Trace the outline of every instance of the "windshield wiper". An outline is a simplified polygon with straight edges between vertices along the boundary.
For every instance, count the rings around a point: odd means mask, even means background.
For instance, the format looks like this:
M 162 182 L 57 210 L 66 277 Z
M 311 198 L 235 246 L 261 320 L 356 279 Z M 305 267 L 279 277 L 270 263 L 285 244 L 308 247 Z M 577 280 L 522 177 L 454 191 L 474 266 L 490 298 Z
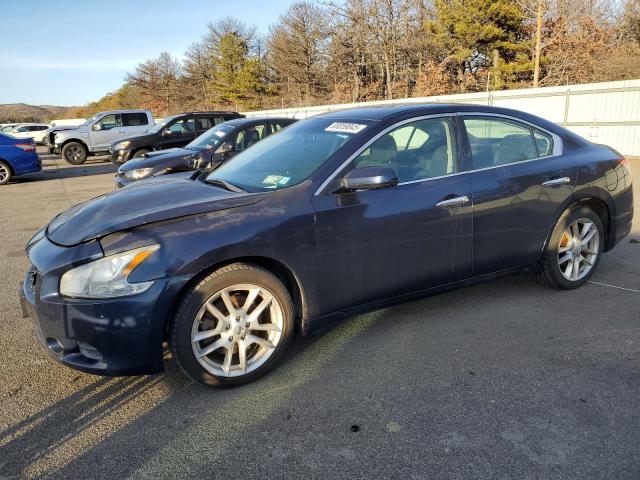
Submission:
M 226 181 L 221 179 L 205 179 L 204 182 L 211 185 L 218 186 L 230 191 L 237 193 L 246 193 L 246 191 L 237 186 Z

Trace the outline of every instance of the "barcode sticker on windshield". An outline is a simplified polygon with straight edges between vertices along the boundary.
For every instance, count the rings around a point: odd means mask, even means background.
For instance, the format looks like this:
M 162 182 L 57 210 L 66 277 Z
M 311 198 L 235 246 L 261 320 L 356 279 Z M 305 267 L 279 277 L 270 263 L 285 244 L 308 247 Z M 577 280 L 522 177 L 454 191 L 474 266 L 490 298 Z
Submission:
M 221 131 L 218 131 L 214 132 L 214 134 L 220 137 L 224 137 L 226 134 L 226 133 Z
M 345 133 L 356 134 L 363 130 L 367 125 L 353 123 L 343 122 L 335 122 L 325 128 L 325 132 L 332 132 Z

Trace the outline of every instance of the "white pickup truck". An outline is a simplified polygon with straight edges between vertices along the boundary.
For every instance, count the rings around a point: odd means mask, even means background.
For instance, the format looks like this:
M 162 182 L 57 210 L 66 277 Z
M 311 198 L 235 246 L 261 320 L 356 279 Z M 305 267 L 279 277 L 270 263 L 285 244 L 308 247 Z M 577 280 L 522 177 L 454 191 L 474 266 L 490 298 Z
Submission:
M 153 116 L 149 110 L 116 110 L 98 113 L 77 128 L 59 131 L 54 134 L 53 151 L 61 154 L 66 161 L 75 165 L 84 163 L 89 155 L 108 153 L 110 144 L 122 138 L 128 137 L 143 133 L 154 124 Z

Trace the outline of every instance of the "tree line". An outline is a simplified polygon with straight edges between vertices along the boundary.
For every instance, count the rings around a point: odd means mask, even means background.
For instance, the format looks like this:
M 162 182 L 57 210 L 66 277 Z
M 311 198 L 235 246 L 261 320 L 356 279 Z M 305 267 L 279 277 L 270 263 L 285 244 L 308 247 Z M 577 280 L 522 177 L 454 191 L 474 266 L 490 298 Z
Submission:
M 542 86 L 640 78 L 640 0 L 345 0 L 337 3 L 305 0 L 292 4 L 265 35 L 236 18 L 224 18 L 211 23 L 200 41 L 191 45 L 181 61 L 165 52 L 140 64 L 126 76 L 122 87 L 99 100 L 70 112 L 71 116 L 87 116 L 100 110 L 120 108 L 149 108 L 159 117 L 183 111 L 218 109 L 243 110 L 292 107 L 528 87 L 535 82 Z

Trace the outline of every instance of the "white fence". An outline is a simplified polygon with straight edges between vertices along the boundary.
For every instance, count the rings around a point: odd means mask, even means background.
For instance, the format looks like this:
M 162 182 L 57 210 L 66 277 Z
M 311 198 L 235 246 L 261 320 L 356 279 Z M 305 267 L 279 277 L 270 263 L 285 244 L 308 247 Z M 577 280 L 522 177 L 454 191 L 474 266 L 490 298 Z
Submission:
M 400 99 L 380 101 L 244 112 L 248 116 L 255 116 L 305 118 L 318 114 L 336 110 L 366 106 L 425 103 L 458 103 L 491 105 L 517 109 L 542 117 L 565 127 L 593 142 L 607 144 L 626 155 L 640 156 L 640 80 L 622 81 L 512 90 L 489 92 Z

